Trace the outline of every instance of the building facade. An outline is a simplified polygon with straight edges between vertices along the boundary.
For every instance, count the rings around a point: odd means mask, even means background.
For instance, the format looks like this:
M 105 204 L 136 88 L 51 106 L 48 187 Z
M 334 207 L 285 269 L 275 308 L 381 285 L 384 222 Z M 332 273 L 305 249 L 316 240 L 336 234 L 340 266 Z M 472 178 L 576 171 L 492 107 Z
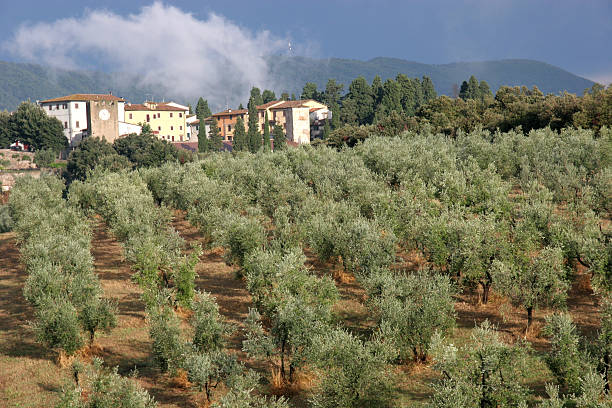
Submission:
M 63 125 L 65 134 L 69 142 L 70 147 L 73 148 L 79 144 L 84 137 L 97 137 L 112 143 L 121 135 L 120 124 L 124 122 L 124 113 L 125 101 L 121 98 L 108 94 L 75 94 L 47 100 L 38 103 L 49 116 L 57 118 Z M 137 131 L 136 127 L 130 130 Z
M 174 106 L 178 104 L 172 104 L 152 102 L 146 102 L 142 104 L 127 104 L 125 107 L 125 122 L 133 124 L 148 124 L 155 135 L 161 139 L 173 142 L 188 141 L 187 134 L 188 133 L 186 119 L 188 112 L 188 107 Z
M 267 112 L 270 131 L 277 124 L 282 127 L 289 141 L 301 144 L 305 144 L 310 143 L 311 137 L 311 112 L 322 110 L 327 112 L 327 108 L 325 105 L 313 100 L 287 101 L 280 100 L 271 102 L 257 106 L 259 130 L 263 133 L 265 118 Z M 243 119 L 247 132 L 249 116 L 247 109 L 237 110 L 228 109 L 222 112 L 216 113 L 211 116 L 217 120 L 220 132 L 224 140 L 232 141 L 234 134 L 236 121 L 239 117 Z M 318 116 L 312 116 L 313 119 Z

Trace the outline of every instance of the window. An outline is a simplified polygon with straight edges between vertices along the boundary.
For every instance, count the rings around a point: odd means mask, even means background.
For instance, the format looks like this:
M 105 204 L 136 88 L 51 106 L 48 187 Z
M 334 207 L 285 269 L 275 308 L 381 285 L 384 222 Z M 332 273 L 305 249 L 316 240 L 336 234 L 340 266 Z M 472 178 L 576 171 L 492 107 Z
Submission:
M 170 118 L 174 117 L 173 116 L 173 114 L 171 111 L 169 115 L 170 115 Z
M 129 115 L 129 119 L 133 119 L 133 115 L 131 112 Z
M 75 109 L 78 109 L 79 107 L 78 103 L 75 103 Z
M 232 120 L 232 115 L 229 115 L 229 120 Z
M 58 103 L 56 106 L 56 110 L 59 110 L 60 109 L 60 105 Z
M 180 119 L 181 118 L 182 118 L 183 115 L 181 111 L 179 114 Z
M 161 126 L 158 126 L 158 131 L 161 131 Z
M 174 136 L 172 136 L 172 140 L 174 143 Z
M 149 122 L 150 122 L 150 116 L 148 113 L 146 116 L 146 121 Z
M 181 130 L 183 130 L 182 124 L 179 128 Z
M 63 104 L 63 109 L 67 109 L 67 104 Z
M 79 128 L 80 127 L 79 122 L 80 121 L 76 121 L 76 128 Z
M 227 127 L 227 131 L 230 132 L 231 132 L 232 128 L 231 130 L 231 125 L 228 125 Z
M 173 130 L 173 126 L 171 126 L 171 130 Z
M 68 126 L 67 122 L 64 122 L 64 129 L 67 129 L 68 128 L 67 124 Z
M 52 112 L 52 105 L 50 105 L 48 107 L 50 112 L 51 110 Z

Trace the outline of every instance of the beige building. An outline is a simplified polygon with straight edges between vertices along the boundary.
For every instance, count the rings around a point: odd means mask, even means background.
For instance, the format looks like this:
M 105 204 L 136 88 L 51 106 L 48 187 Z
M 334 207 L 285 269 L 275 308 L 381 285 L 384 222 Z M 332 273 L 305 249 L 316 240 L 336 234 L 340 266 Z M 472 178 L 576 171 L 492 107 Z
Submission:
M 134 124 L 148 124 L 155 135 L 161 139 L 173 142 L 185 141 L 189 140 L 187 136 L 188 132 L 186 120 L 188 113 L 188 108 L 175 104 L 152 102 L 146 102 L 142 104 L 127 104 L 125 107 L 125 121 Z
M 328 111 L 325 105 L 313 100 L 285 101 L 280 100 L 271 102 L 257 106 L 258 116 L 259 130 L 263 133 L 266 112 L 267 112 L 271 133 L 274 126 L 278 124 L 283 128 L 288 140 L 300 144 L 306 144 L 310 143 L 311 137 L 311 112 L 322 110 Z M 245 130 L 247 130 L 249 117 L 248 110 L 244 109 L 240 110 L 235 110 L 229 109 L 222 112 L 216 113 L 212 115 L 217 120 L 220 132 L 224 140 L 232 141 L 234 135 L 235 125 L 238 118 L 242 118 L 245 124 Z

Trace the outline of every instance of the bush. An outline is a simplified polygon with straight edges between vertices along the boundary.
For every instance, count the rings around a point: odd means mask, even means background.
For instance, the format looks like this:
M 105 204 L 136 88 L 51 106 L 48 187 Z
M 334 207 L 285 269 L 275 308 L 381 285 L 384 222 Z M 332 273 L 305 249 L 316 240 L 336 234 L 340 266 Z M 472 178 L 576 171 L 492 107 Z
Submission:
M 50 167 L 54 162 L 57 156 L 57 154 L 55 151 L 46 149 L 48 150 L 40 150 L 35 153 L 34 162 L 39 168 Z
M 0 233 L 5 233 L 11 231 L 13 227 L 13 222 L 12 218 L 10 214 L 10 210 L 8 205 L 0 205 Z
M 92 365 L 85 369 L 83 374 L 84 378 L 74 386 L 67 386 L 63 388 L 57 408 L 155 408 L 157 405 L 152 397 L 132 379 L 121 377 L 118 373 L 117 367 L 110 369 L 103 367 L 103 360 L 94 357 Z M 74 372 L 78 380 L 80 369 Z
M 180 321 L 171 308 L 165 305 L 161 305 L 149 310 L 150 329 L 149 330 L 150 336 L 153 342 L 153 352 L 155 360 L 159 367 L 164 371 L 169 371 L 173 372 L 182 366 L 182 359 L 184 355 L 184 350 L 185 344 L 181 339 Z

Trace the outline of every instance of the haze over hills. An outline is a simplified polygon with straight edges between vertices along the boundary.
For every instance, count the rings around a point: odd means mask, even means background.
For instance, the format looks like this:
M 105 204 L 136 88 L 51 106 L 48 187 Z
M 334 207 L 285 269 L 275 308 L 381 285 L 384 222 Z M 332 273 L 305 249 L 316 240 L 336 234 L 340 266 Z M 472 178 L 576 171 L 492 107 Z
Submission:
M 595 83 L 549 64 L 532 60 L 507 60 L 476 62 L 462 62 L 438 65 L 418 63 L 394 58 L 377 58 L 367 61 L 343 59 L 315 59 L 303 57 L 274 56 L 268 58 L 271 82 L 277 85 L 274 89 L 278 97 L 283 90 L 299 95 L 305 82 L 314 82 L 323 90 L 328 79 L 332 78 L 345 85 L 345 92 L 352 80 L 361 75 L 371 82 L 375 75 L 380 75 L 382 79 L 393 78 L 400 72 L 410 77 L 430 76 L 439 94 L 451 94 L 453 84 L 459 85 L 471 75 L 488 82 L 493 91 L 504 85 L 517 85 L 536 86 L 545 93 L 557 93 L 566 91 L 580 95 Z M 31 64 L 0 61 L 0 109 L 14 110 L 20 102 L 28 99 L 34 101 L 75 93 L 113 93 L 135 103 L 148 99 L 171 98 L 184 103 L 193 103 L 193 97 L 175 94 L 170 90 L 163 91 L 156 87 L 138 86 L 137 76 L 84 71 L 70 71 Z M 223 108 L 221 101 L 210 101 L 213 108 Z

